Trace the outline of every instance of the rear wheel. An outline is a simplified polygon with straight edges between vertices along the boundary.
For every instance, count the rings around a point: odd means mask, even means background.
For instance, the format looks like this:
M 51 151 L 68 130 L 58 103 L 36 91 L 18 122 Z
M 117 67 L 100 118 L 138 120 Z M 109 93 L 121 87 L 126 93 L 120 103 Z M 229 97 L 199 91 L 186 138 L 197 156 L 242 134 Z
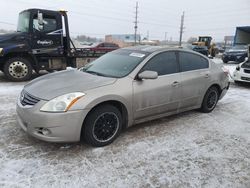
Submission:
M 202 112 L 207 113 L 211 112 L 215 108 L 217 103 L 219 99 L 219 93 L 217 88 L 213 86 L 214 87 L 210 87 L 207 91 L 205 95 L 202 103 L 201 110 Z
M 99 147 L 107 145 L 113 142 L 117 137 L 120 133 L 122 128 L 122 119 L 121 112 L 115 107 L 111 105 L 103 105 L 96 108 L 90 112 L 85 121 L 84 124 L 82 135 L 87 143 L 93 146 Z
M 16 58 L 12 58 L 8 59 L 4 66 L 4 68 L 3 70 L 5 75 L 9 80 L 16 81 L 25 81 L 30 79 L 32 75 L 32 67 L 30 63 L 27 59 L 19 57 L 14 57 Z

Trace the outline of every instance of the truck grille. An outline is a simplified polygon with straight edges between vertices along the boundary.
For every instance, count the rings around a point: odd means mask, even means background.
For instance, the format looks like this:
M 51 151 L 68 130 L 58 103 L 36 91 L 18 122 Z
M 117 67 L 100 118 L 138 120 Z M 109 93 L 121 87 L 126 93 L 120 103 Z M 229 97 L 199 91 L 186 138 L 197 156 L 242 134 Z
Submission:
M 39 102 L 41 100 L 31 95 L 24 91 L 21 92 L 20 101 L 23 106 L 29 105 L 32 106 Z
M 246 73 L 249 73 L 250 75 L 250 70 L 246 69 L 244 69 L 245 74 Z

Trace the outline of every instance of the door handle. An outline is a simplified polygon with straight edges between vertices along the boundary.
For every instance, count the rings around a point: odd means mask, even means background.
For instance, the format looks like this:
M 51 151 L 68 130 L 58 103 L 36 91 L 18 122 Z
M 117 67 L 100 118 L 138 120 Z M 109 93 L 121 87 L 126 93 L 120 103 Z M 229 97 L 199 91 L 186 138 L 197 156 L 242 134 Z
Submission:
M 201 72 L 200 75 L 206 77 L 204 78 L 209 78 L 210 76 L 210 72 L 206 72 L 208 71 L 204 72 Z
M 172 84 L 173 87 L 177 87 L 179 84 L 179 82 L 178 81 L 174 81 Z
M 207 78 L 211 77 L 210 76 L 207 72 L 204 77 Z

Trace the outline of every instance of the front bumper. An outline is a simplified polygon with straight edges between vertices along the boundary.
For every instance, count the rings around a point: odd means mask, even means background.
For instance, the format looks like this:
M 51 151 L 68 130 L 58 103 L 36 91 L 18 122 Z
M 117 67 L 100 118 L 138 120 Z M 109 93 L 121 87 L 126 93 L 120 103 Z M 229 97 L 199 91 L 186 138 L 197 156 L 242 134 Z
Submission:
M 75 142 L 80 141 L 82 125 L 85 118 L 88 112 L 85 110 L 70 111 L 61 113 L 55 113 L 41 112 L 40 110 L 41 106 L 45 103 L 45 101 L 41 101 L 34 105 L 35 106 L 29 107 L 23 106 L 20 101 L 18 97 L 16 110 L 17 112 L 17 121 L 21 128 L 30 135 L 36 138 L 44 141 L 53 142 Z M 49 134 L 43 134 L 42 130 L 47 129 Z
M 246 82 L 250 83 L 250 74 L 248 73 L 244 73 L 242 68 L 241 70 L 240 68 L 240 71 L 235 70 L 233 74 L 233 79 L 236 81 Z

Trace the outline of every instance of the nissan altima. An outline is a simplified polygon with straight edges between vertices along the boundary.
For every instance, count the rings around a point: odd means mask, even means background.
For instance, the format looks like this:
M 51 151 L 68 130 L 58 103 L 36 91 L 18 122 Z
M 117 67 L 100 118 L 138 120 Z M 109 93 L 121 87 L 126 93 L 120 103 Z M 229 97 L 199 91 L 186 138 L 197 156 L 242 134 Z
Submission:
M 32 136 L 45 141 L 54 142 L 76 142 L 82 140 L 93 146 L 104 146 L 113 142 L 119 135 L 123 129 L 139 123 L 194 109 L 200 109 L 200 111 L 207 113 L 212 111 L 216 106 L 217 102 L 225 95 L 229 87 L 228 71 L 224 69 L 222 65 L 216 64 L 211 60 L 199 53 L 178 48 L 166 48 L 158 47 L 141 46 L 126 48 L 116 50 L 105 55 L 77 70 L 68 70 L 46 75 L 32 81 L 25 86 L 17 100 L 17 113 L 18 123 L 26 133 Z

